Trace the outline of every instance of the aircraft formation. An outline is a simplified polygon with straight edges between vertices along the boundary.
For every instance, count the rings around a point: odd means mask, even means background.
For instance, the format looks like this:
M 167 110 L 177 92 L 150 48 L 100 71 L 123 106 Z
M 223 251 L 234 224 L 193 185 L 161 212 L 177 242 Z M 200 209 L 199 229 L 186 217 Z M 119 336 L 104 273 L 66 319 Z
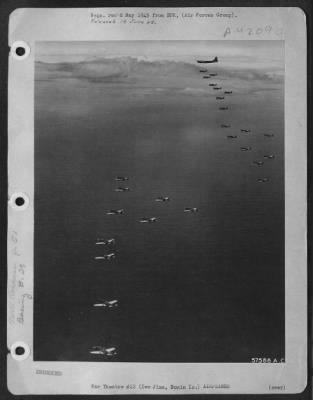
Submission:
M 273 154 L 266 154 L 263 156 L 263 160 L 253 160 L 252 165 L 257 167 L 261 167 L 265 164 L 265 160 L 273 160 L 276 156 Z M 224 90 L 221 96 L 216 96 L 216 100 L 221 101 L 225 100 L 230 98 L 228 96 L 233 94 L 233 90 Z M 200 74 L 205 73 L 207 74 L 201 77 L 211 78 L 218 76 L 218 72 L 211 72 L 210 74 L 208 69 L 199 69 Z M 223 88 L 216 82 L 211 82 L 207 85 L 214 90 L 223 90 Z M 214 59 L 210 60 L 197 60 L 197 63 L 206 63 L 210 64 L 219 62 L 218 57 L 214 57 Z M 225 137 L 229 140 L 235 140 L 239 138 L 238 134 L 234 133 L 228 135 Z M 249 145 L 239 147 L 242 152 L 247 152 L 252 151 L 252 147 Z M 263 183 L 269 182 L 269 177 L 258 177 L 256 182 Z M 252 130 L 248 128 L 241 128 L 240 133 L 252 134 Z M 229 104 L 218 107 L 218 109 L 222 111 L 226 111 L 230 109 Z M 222 128 L 231 128 L 231 123 L 224 123 L 219 126 Z M 264 133 L 264 137 L 269 139 L 275 136 L 273 133 Z
M 97 249 L 102 250 L 101 254 L 95 255 L 94 260 L 98 262 L 113 263 L 117 256 L 114 250 L 117 240 L 111 237 L 105 238 L 101 237 L 96 239 L 95 244 Z M 102 345 L 90 347 L 89 354 L 103 357 L 107 359 L 113 359 L 117 354 L 117 348 L 111 345 L 107 347 Z M 114 188 L 115 192 L 121 193 L 121 196 L 126 196 L 132 189 L 125 184 L 132 180 L 127 176 L 119 175 L 113 179 L 119 185 Z M 101 299 L 94 301 L 96 302 L 92 305 L 95 309 L 112 310 L 119 308 L 119 301 L 116 299 Z M 233 93 L 233 90 L 224 90 L 218 83 L 212 82 L 207 85 L 215 91 L 218 90 L 223 91 L 223 95 L 216 96 L 216 100 L 228 100 Z M 106 211 L 107 218 L 122 218 L 126 211 L 123 208 L 119 209 L 110 209 Z M 153 225 L 159 222 L 158 216 L 144 216 L 137 221 L 141 224 Z M 253 160 L 252 165 L 258 168 L 263 166 L 266 160 L 271 160 L 275 158 L 274 154 L 269 153 L 264 155 L 262 160 Z M 202 74 L 202 79 L 210 79 L 218 76 L 218 72 L 211 72 L 206 68 L 202 68 L 198 71 Z M 159 203 L 169 203 L 173 200 L 167 195 L 163 195 L 150 200 Z M 187 206 L 182 211 L 187 214 L 197 214 L 199 211 L 198 207 L 194 207 Z M 211 60 L 195 60 L 199 64 L 212 64 L 218 62 L 218 57 L 215 57 Z M 269 178 L 265 176 L 261 176 L 257 178 L 257 183 L 265 183 L 269 182 Z M 248 152 L 253 150 L 250 145 L 245 145 L 240 147 L 240 151 L 244 152 Z M 238 133 L 253 134 L 250 128 L 241 128 Z M 225 137 L 230 140 L 236 140 L 239 136 L 234 132 Z M 229 129 L 233 126 L 228 121 L 219 126 L 224 129 Z M 230 107 L 228 104 L 219 107 L 218 110 L 225 111 L 229 111 Z M 273 138 L 275 134 L 269 133 L 264 133 L 264 138 Z M 156 210 L 156 215 L 158 214 Z
M 95 242 L 96 248 L 100 250 L 98 255 L 94 256 L 94 260 L 102 264 L 102 262 L 109 263 L 114 262 L 117 256 L 115 251 L 113 251 L 117 242 L 116 238 L 110 237 L 107 238 L 103 237 L 98 237 Z M 89 352 L 90 355 L 107 359 L 107 360 L 112 359 L 118 354 L 116 346 L 107 347 L 102 345 L 92 346 Z M 101 299 L 96 300 L 92 307 L 96 309 L 109 310 L 113 310 L 119 308 L 119 303 L 117 299 L 105 299 L 101 298 Z M 144 216 L 137 221 L 142 224 L 154 224 L 159 222 L 159 219 L 155 216 Z M 110 209 L 106 211 L 106 215 L 111 218 L 113 217 L 118 218 L 124 214 L 126 210 L 122 209 Z M 168 196 L 159 196 L 150 200 L 159 203 L 168 203 L 173 200 Z M 118 186 L 113 189 L 115 192 L 122 193 L 131 192 L 131 187 Z M 130 180 L 128 176 L 118 176 L 114 177 L 114 181 L 120 183 L 125 182 Z M 198 207 L 185 207 L 182 211 L 185 213 L 194 213 L 198 212 Z

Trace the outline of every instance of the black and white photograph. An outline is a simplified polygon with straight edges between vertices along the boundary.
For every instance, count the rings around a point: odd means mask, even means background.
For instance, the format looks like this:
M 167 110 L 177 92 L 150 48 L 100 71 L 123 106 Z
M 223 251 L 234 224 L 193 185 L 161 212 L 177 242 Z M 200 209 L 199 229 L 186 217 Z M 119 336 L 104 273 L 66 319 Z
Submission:
M 142 41 L 138 42 L 37 43 L 36 48 L 35 81 L 35 199 L 36 206 L 34 270 L 35 274 L 34 343 L 34 360 L 150 362 L 249 362 L 258 357 L 284 363 L 285 334 L 284 329 L 284 48 L 282 41 L 226 41 L 222 43 L 215 41 Z

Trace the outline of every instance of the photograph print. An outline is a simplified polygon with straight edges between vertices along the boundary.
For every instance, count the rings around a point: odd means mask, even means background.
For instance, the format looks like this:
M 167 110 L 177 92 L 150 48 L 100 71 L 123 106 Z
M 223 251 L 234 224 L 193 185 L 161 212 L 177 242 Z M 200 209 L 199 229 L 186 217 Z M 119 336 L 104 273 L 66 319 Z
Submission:
M 284 41 L 209 41 L 192 41 L 36 42 L 35 56 L 34 285 L 34 361 L 140 362 L 159 363 L 250 363 L 259 358 L 271 363 L 285 362 L 285 297 L 284 82 Z

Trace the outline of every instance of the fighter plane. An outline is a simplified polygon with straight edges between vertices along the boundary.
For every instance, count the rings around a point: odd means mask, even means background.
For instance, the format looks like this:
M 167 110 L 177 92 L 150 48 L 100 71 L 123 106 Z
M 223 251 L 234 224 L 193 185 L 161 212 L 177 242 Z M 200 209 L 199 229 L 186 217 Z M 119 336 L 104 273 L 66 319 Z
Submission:
M 124 211 L 125 210 L 121 209 L 116 210 L 113 209 L 109 210 L 105 213 L 108 215 L 120 215 L 124 213 Z
M 235 139 L 238 137 L 235 135 L 228 135 L 227 138 L 230 139 Z
M 163 197 L 159 196 L 161 197 L 158 197 L 154 200 L 157 202 L 163 202 L 170 201 L 170 198 L 167 196 Z
M 224 94 L 232 94 L 232 91 L 224 91 Z
M 198 212 L 198 208 L 196 207 L 191 207 L 193 208 L 187 207 L 185 207 L 184 210 L 184 212 L 189 213 L 191 213 Z
M 109 308 L 113 308 L 118 307 L 118 300 L 113 300 L 109 301 L 100 299 L 100 302 L 98 303 L 93 304 L 93 307 L 98 307 Z
M 249 133 L 252 131 L 249 129 L 241 129 L 240 131 L 242 132 Z
M 116 241 L 114 238 L 111 238 L 106 240 L 104 239 L 97 239 L 96 244 L 97 245 L 114 245 Z
M 265 137 L 274 137 L 274 134 L 264 134 Z
M 219 110 L 228 110 L 228 106 L 224 107 L 220 107 Z
M 228 128 L 232 126 L 229 124 L 221 124 L 222 129 L 223 128 Z
M 125 192 L 130 191 L 130 188 L 128 187 L 118 187 L 114 190 L 117 192 Z
M 201 63 L 199 64 L 205 63 L 203 64 L 208 63 L 214 63 L 218 62 L 218 57 L 214 57 L 214 59 L 210 60 L 197 60 L 197 63 Z
M 94 259 L 97 260 L 107 260 L 109 261 L 116 258 L 115 253 L 108 253 L 110 254 L 106 254 L 102 256 L 95 256 Z
M 258 160 L 257 161 L 253 161 L 253 165 L 254 164 L 257 166 L 262 166 L 264 163 L 264 161 Z
M 114 179 L 117 181 L 127 181 L 130 179 L 126 176 L 122 177 L 124 176 L 118 176 Z
M 117 354 L 116 348 L 114 347 L 107 348 L 103 346 L 93 346 L 89 353 L 95 355 L 103 355 L 109 357 L 111 357 Z
M 272 154 L 268 155 L 264 155 L 263 157 L 266 159 L 273 159 L 276 157 Z
M 153 223 L 158 222 L 157 218 L 156 217 L 152 217 L 148 218 L 147 217 L 143 217 L 140 221 L 142 223 Z
M 263 183 L 270 181 L 269 180 L 269 178 L 265 177 L 261 178 L 258 178 L 258 182 Z
M 222 100 L 225 98 L 222 96 L 217 96 L 216 99 L 218 100 Z
M 243 151 L 251 151 L 252 149 L 252 147 L 248 146 L 246 147 L 242 147 L 240 148 L 242 152 Z

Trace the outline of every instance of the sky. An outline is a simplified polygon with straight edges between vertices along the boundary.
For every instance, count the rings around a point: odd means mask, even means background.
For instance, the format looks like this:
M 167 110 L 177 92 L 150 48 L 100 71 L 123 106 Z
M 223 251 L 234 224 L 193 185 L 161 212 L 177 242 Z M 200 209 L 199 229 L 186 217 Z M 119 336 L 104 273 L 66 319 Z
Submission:
M 70 59 L 84 60 L 89 57 L 100 56 L 118 56 L 122 55 L 135 56 L 141 55 L 143 57 L 158 58 L 162 57 L 174 59 L 184 57 L 187 61 L 191 56 L 208 57 L 218 55 L 223 57 L 240 56 L 263 59 L 276 60 L 280 60 L 283 56 L 283 41 L 264 41 L 260 40 L 232 41 L 225 40 L 221 41 L 209 41 L 131 41 L 69 42 L 36 42 L 36 59 L 40 61 L 46 61 L 50 60 L 58 61 L 59 57 Z

